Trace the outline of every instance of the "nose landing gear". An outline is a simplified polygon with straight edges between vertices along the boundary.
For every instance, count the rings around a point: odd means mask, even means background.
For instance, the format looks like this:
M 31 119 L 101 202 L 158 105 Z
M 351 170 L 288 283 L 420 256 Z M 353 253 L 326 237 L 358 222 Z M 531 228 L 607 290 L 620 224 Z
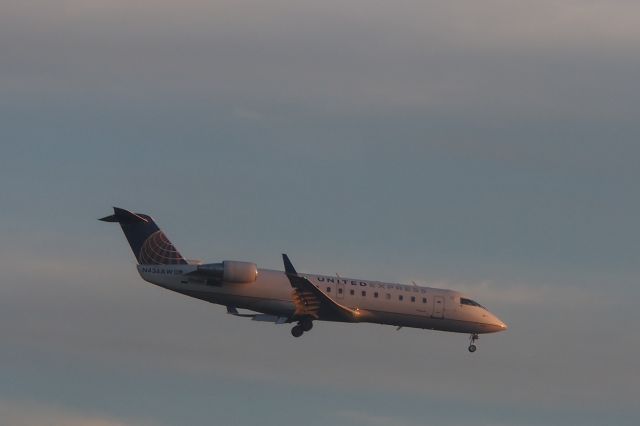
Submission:
M 479 338 L 478 334 L 477 333 L 473 333 L 472 335 L 471 333 L 469 340 L 470 340 L 470 344 L 468 348 L 468 351 L 472 353 L 476 351 L 477 349 L 475 343 Z
M 298 324 L 291 329 L 291 335 L 297 338 L 302 336 L 304 332 L 306 332 L 310 331 L 313 327 L 313 322 L 310 320 L 306 320 L 306 319 L 298 322 Z

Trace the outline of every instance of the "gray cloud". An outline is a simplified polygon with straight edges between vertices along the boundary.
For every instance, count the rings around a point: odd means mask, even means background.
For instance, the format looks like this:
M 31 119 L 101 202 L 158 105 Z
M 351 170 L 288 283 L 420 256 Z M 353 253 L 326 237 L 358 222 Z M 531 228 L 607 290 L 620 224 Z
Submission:
M 190 1 L 177 7 L 172 2 L 43 2 L 40 7 L 9 5 L 3 19 L 2 48 L 9 58 L 2 74 L 2 89 L 14 102 L 22 97 L 76 100 L 90 95 L 106 103 L 127 100 L 131 102 L 188 102 L 194 98 L 209 104 L 225 105 L 229 110 L 248 109 L 269 113 L 275 107 L 324 114 L 374 115 L 396 111 L 425 115 L 437 113 L 451 116 L 535 119 L 555 117 L 630 120 L 638 95 L 632 82 L 639 66 L 635 48 L 640 37 L 634 18 L 638 7 L 634 2 L 538 2 L 534 5 L 506 2 L 479 5 L 474 2 L 409 2 L 405 8 L 377 2 L 301 5 L 291 2 L 252 2 L 242 3 Z M 607 77 L 612 83 L 602 84 Z
M 483 355 L 481 370 L 468 361 L 464 348 L 464 336 L 414 330 L 394 331 L 391 327 L 319 324 L 303 346 L 289 337 L 287 327 L 253 323 L 226 316 L 222 308 L 162 290 L 138 280 L 132 265 L 127 268 L 111 260 L 81 264 L 77 269 L 71 260 L 54 257 L 40 259 L 38 267 L 29 269 L 24 262 L 3 256 L 3 271 L 11 264 L 16 272 L 4 275 L 0 330 L 6 345 L 19 349 L 21 364 L 40 363 L 42 358 L 63 359 L 66 363 L 91 364 L 135 371 L 142 369 L 149 374 L 182 374 L 293 386 L 310 386 L 315 389 L 335 389 L 345 392 L 365 392 L 384 384 L 398 395 L 419 393 L 425 397 L 449 400 L 524 405 L 531 403 L 550 409 L 577 407 L 587 401 L 597 403 L 615 393 L 617 406 L 624 410 L 633 406 L 635 378 L 615 366 L 633 364 L 633 342 L 625 339 L 623 330 L 610 330 L 610 323 L 594 323 L 588 318 L 609 316 L 611 320 L 632 323 L 638 319 L 635 313 L 617 313 L 613 310 L 627 305 L 622 298 L 605 293 L 581 294 L 581 289 L 534 285 L 513 287 L 502 283 L 503 292 L 482 284 L 461 286 L 508 321 L 512 328 L 504 335 L 482 337 L 481 342 Z M 502 387 L 516 379 L 527 384 L 504 395 Z M 424 378 L 415 371 L 429 371 L 429 379 L 438 382 L 438 388 L 424 387 Z M 455 366 L 458 374 L 452 376 L 449 369 L 433 370 L 428 366 L 433 364 Z M 425 342 L 437 348 L 425 359 Z M 464 390 L 459 385 L 459 375 L 466 377 Z M 590 337 L 598 334 L 598 345 L 592 346 Z
M 126 420 L 114 418 L 110 416 L 97 415 L 80 412 L 76 410 L 65 407 L 55 406 L 57 405 L 20 401 L 14 401 L 0 400 L 0 415 L 5 425 L 10 426 L 150 426 L 157 423 L 151 423 L 143 421 L 127 419 Z
M 638 335 L 626 325 L 638 323 L 637 185 L 640 15 L 638 2 L 388 2 L 371 1 L 306 3 L 278 1 L 52 1 L 4 1 L 0 7 L 0 119 L 3 135 L 0 247 L 0 327 L 3 400 L 79 408 L 64 418 L 90 421 L 95 413 L 122 413 L 124 417 L 95 415 L 97 420 L 126 423 L 154 412 L 153 424 L 209 424 L 213 408 L 227 424 L 285 424 L 303 417 L 322 425 L 322 409 L 347 423 L 423 423 L 426 409 L 442 424 L 594 424 L 634 422 Z M 119 230 L 94 221 L 113 204 L 153 214 L 188 257 L 247 259 L 266 267 L 280 268 L 279 252 L 288 250 L 301 270 L 407 282 L 413 280 L 465 290 L 510 323 L 509 332 L 482 338 L 477 358 L 468 357 L 465 336 L 364 325 L 319 324 L 303 343 L 291 339 L 286 328 L 229 318 L 221 308 L 152 287 L 138 279 L 129 250 Z

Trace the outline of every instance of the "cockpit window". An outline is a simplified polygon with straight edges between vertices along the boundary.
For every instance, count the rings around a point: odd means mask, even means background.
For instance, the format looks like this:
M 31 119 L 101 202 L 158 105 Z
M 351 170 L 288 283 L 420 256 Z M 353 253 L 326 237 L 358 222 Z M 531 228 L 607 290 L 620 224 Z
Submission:
M 483 306 L 476 302 L 470 299 L 464 298 L 460 298 L 460 302 L 462 305 L 466 305 L 479 307 L 485 309 Z

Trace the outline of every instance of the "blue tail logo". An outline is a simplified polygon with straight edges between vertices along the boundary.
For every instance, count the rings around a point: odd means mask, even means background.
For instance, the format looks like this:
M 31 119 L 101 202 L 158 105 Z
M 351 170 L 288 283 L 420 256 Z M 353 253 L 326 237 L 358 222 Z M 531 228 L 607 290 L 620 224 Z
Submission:
M 150 216 L 131 212 L 120 208 L 114 207 L 114 214 L 100 219 L 102 221 L 119 223 L 139 264 L 148 265 L 163 265 L 186 264 L 188 263 L 162 231 L 158 227 Z

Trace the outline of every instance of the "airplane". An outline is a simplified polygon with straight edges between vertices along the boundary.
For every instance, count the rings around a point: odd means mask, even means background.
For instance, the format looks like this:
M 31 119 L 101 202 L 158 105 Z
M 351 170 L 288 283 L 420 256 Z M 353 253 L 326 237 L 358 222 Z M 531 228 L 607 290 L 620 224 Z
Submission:
M 283 324 L 295 323 L 290 332 L 296 338 L 311 330 L 315 321 L 328 321 L 354 323 L 373 323 L 396 326 L 398 330 L 407 327 L 470 334 L 468 350 L 473 353 L 477 348 L 475 344 L 480 334 L 506 331 L 507 325 L 486 308 L 464 294 L 451 290 L 385 282 L 297 272 L 287 254 L 282 254 L 284 271 L 259 268 L 255 263 L 243 261 L 226 261 L 211 263 L 185 259 L 150 216 L 114 207 L 114 214 L 98 219 L 105 222 L 119 223 L 138 262 L 137 269 L 142 279 L 169 290 L 226 307 L 228 314 L 253 320 Z M 252 313 L 239 313 L 238 308 L 252 311 Z

